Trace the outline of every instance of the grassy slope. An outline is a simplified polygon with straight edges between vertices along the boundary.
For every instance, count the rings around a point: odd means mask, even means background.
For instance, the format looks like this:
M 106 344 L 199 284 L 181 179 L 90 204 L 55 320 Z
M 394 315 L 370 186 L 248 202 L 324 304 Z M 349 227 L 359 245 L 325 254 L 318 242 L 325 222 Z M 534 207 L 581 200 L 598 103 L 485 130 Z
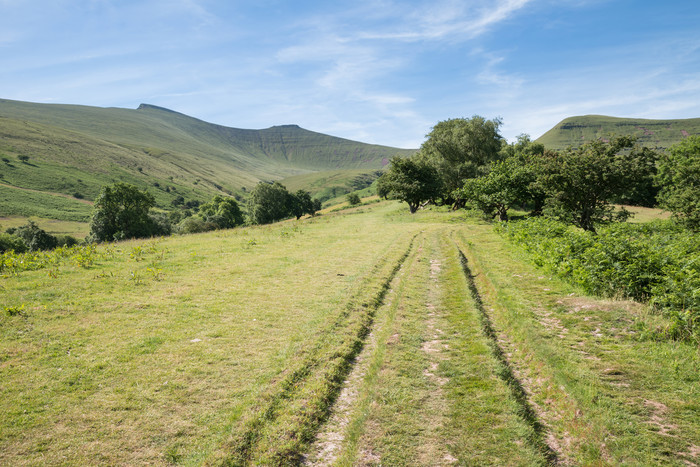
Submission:
M 303 189 L 311 192 L 312 196 L 323 201 L 339 198 L 351 192 L 362 190 L 368 188 L 378 177 L 382 171 L 350 170 L 344 170 L 340 171 L 323 171 L 289 177 L 281 181 L 290 191 L 295 191 L 299 189 Z M 368 193 L 363 193 L 363 195 L 368 195 Z
M 566 118 L 536 140 L 548 148 L 561 150 L 569 146 L 576 147 L 587 141 L 608 137 L 612 134 L 619 135 L 632 135 L 637 136 L 640 143 L 648 147 L 665 149 L 689 135 L 695 135 L 700 134 L 700 118 L 675 120 L 657 120 L 621 118 L 593 115 Z
M 221 191 L 241 193 L 243 188 L 251 188 L 260 180 L 280 179 L 287 176 L 322 170 L 373 170 L 381 168 L 395 153 L 407 154 L 411 151 L 361 143 L 312 132 L 293 125 L 280 126 L 262 130 L 243 130 L 211 124 L 179 113 L 149 105 L 142 105 L 137 110 L 50 104 L 37 104 L 0 99 L 0 155 L 11 162 L 0 164 L 0 183 L 53 193 L 72 194 L 78 192 L 87 199 L 94 199 L 102 185 L 121 180 L 152 190 L 160 206 L 167 207 L 175 197 L 204 200 Z M 21 190 L 16 190 L 14 204 L 29 207 L 33 205 Z M 18 155 L 29 155 L 29 164 L 23 164 L 16 160 Z M 17 214 L 19 208 L 15 208 L 0 215 Z
M 634 304 L 593 300 L 557 281 L 541 275 L 487 226 L 457 213 L 422 211 L 411 217 L 404 206 L 393 202 L 369 205 L 302 221 L 152 241 L 124 242 L 102 251 L 102 258 L 86 270 L 65 259 L 59 266 L 2 278 L 3 307 L 23 310 L 19 315 L 0 314 L 0 463 L 144 463 L 189 465 L 251 462 L 287 464 L 301 459 L 328 461 L 327 452 L 313 443 L 316 431 L 338 434 L 333 446 L 336 462 L 392 465 L 439 464 L 538 465 L 553 457 L 572 464 L 681 464 L 700 461 L 699 389 L 700 355 L 684 343 L 639 341 L 639 330 L 660 320 Z M 334 402 L 347 376 L 351 395 Z M 469 275 L 463 271 L 460 252 L 466 255 Z M 342 420 L 332 429 L 337 412 Z

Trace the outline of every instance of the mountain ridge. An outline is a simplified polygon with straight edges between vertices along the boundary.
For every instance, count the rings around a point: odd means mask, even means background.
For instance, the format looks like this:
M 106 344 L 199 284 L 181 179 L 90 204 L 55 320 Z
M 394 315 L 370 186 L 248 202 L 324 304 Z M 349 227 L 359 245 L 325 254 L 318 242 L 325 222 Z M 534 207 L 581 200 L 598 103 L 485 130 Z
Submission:
M 0 155 L 6 163 L 0 165 L 0 180 L 4 185 L 0 192 L 0 215 L 32 215 L 31 201 L 19 188 L 26 188 L 48 193 L 76 194 L 87 199 L 94 199 L 102 186 L 119 181 L 131 183 L 154 193 L 159 207 L 170 208 L 178 199 L 206 201 L 218 192 L 241 197 L 259 181 L 281 180 L 287 177 L 315 172 L 352 170 L 372 172 L 382 168 L 394 154 L 409 155 L 415 151 L 359 142 L 307 130 L 295 124 L 280 125 L 260 130 L 233 128 L 207 122 L 170 109 L 144 103 L 133 109 L 65 104 L 42 104 L 0 99 Z M 30 157 L 30 164 L 16 162 L 22 154 Z M 14 193 L 7 186 L 17 187 Z
M 663 150 L 691 135 L 700 135 L 700 118 L 680 119 L 649 119 L 614 117 L 602 115 L 584 115 L 569 117 L 561 121 L 537 139 L 536 141 L 545 145 L 548 149 L 561 150 L 570 147 L 577 147 L 586 142 L 597 139 L 605 139 L 613 135 L 624 135 L 635 136 L 640 144 L 655 149 Z

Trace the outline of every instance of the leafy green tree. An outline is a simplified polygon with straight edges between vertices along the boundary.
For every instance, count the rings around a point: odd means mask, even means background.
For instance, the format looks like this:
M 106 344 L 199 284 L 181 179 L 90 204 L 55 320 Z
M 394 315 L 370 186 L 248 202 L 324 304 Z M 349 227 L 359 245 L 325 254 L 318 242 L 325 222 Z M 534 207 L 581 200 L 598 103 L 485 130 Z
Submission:
M 94 241 L 110 241 L 131 238 L 138 238 L 164 234 L 161 228 L 149 215 L 149 211 L 155 204 L 155 198 L 145 190 L 139 190 L 136 186 L 120 182 L 113 185 L 103 187 L 95 203 L 92 217 L 90 223 L 90 229 L 89 240 Z
M 492 218 L 498 215 L 501 221 L 508 221 L 508 211 L 513 205 L 522 204 L 529 198 L 529 186 L 535 179 L 535 175 L 528 164 L 522 164 L 518 158 L 510 157 L 504 160 L 492 163 L 488 174 L 481 177 L 468 179 L 458 194 L 479 209 L 486 215 Z
M 216 195 L 210 202 L 203 204 L 199 207 L 199 215 L 203 218 L 205 222 L 209 222 L 214 224 L 221 229 L 233 228 L 244 223 L 243 215 L 235 199 L 231 197 L 227 197 L 220 195 Z
M 265 224 L 277 221 L 288 217 L 292 215 L 293 200 L 291 195 L 283 185 L 278 182 L 271 184 L 260 181 L 250 193 L 247 206 L 249 222 L 252 224 Z
M 390 188 L 387 182 L 388 178 L 383 176 L 387 173 L 385 171 L 377 180 L 375 186 L 376 193 L 379 197 L 384 199 L 388 199 L 391 192 Z
M 349 205 L 353 206 L 361 204 L 362 200 L 361 199 L 357 193 L 349 193 L 346 195 L 346 199 L 349 204 Z
M 547 208 L 550 215 L 571 223 L 585 230 L 595 232 L 595 224 L 627 219 L 629 213 L 624 210 L 616 213 L 612 201 L 645 182 L 649 174 L 653 169 L 653 160 L 649 152 L 636 147 L 634 138 L 626 136 L 613 137 L 608 141 L 598 140 L 587 143 L 576 149 L 570 149 L 542 160 L 542 184 L 548 195 Z
M 12 229 L 8 229 L 8 233 L 12 234 L 22 239 L 29 249 L 30 251 L 49 250 L 56 248 L 58 244 L 58 239 L 54 236 L 41 229 L 35 222 L 29 221 L 28 223 L 20 227 Z
M 316 212 L 320 207 L 317 210 L 316 200 L 311 198 L 310 192 L 301 189 L 290 196 L 290 213 L 296 217 L 296 219 L 300 219 L 303 215 L 307 214 L 314 216 Z
M 415 213 L 418 207 L 424 202 L 435 199 L 441 195 L 441 185 L 437 169 L 427 161 L 419 157 L 415 156 L 408 158 L 403 158 L 395 155 L 391 160 L 389 169 L 380 177 L 385 178 L 383 182 L 391 196 L 408 203 L 410 212 Z
M 659 196 L 661 206 L 672 212 L 674 219 L 691 230 L 700 231 L 700 136 L 691 136 L 670 147 L 666 154 L 662 156 L 659 162 L 659 170 L 658 179 L 661 189 Z
M 442 184 L 442 197 L 449 201 L 454 201 L 453 196 L 455 191 L 462 188 L 466 180 L 484 174 L 489 163 L 498 159 L 503 142 L 503 138 L 499 132 L 499 128 L 502 123 L 500 119 L 487 120 L 480 116 L 474 116 L 470 119 L 459 118 L 442 121 L 435 125 L 420 149 L 420 157 L 424 158 L 436 167 Z
M 539 143 L 533 142 L 528 134 L 520 134 L 514 143 L 503 145 L 501 152 L 501 157 L 505 160 L 514 159 L 514 162 L 509 162 L 514 168 L 520 172 L 524 171 L 529 173 L 529 182 L 522 201 L 523 208 L 529 208 L 531 211 L 531 215 L 541 215 L 547 198 L 547 194 L 542 184 L 542 162 L 558 155 L 553 151 L 545 149 L 544 145 Z

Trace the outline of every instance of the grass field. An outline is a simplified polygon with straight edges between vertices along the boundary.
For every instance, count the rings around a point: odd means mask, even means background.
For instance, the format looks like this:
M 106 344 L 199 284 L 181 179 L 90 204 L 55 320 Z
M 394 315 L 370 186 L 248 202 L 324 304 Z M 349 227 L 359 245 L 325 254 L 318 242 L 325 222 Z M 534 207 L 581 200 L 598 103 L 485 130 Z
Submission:
M 411 216 L 404 204 L 382 202 L 273 225 L 98 247 L 93 264 L 78 265 L 65 258 L 50 268 L 1 277 L 0 362 L 0 465 L 80 464 L 277 465 L 698 465 L 700 458 L 700 359 L 697 348 L 682 342 L 647 340 L 645 330 L 665 323 L 635 302 L 600 301 L 540 272 L 488 225 L 460 214 L 428 209 Z

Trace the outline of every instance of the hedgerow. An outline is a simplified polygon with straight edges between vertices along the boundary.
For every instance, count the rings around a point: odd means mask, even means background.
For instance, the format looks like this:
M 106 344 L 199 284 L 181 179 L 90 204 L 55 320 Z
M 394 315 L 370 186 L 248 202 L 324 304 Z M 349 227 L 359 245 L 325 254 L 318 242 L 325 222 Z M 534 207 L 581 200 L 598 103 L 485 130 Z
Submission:
M 529 253 L 536 264 L 582 287 L 586 292 L 601 296 L 620 298 L 630 298 L 648 303 L 664 312 L 673 321 L 668 331 L 673 338 L 700 338 L 700 234 L 681 229 L 668 222 L 656 222 L 645 224 L 613 224 L 600 229 L 597 235 L 547 218 L 533 218 L 498 226 L 497 229 L 513 242 L 521 246 Z

